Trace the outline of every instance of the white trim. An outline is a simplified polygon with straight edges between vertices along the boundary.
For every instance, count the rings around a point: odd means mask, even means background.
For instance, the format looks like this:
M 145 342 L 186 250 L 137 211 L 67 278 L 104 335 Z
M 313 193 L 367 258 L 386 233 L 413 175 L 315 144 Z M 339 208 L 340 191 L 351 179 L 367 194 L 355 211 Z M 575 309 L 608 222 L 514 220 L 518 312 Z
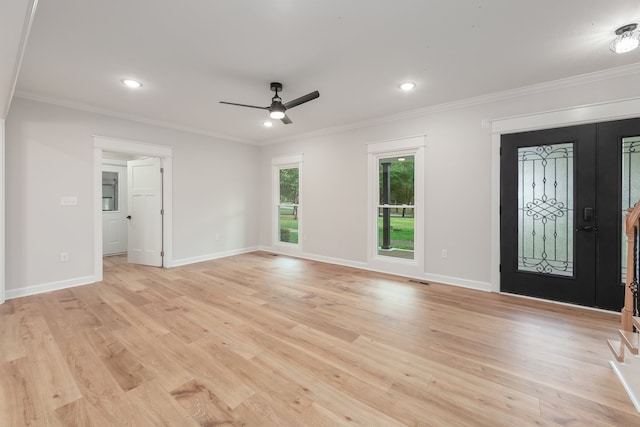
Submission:
M 298 154 L 286 155 L 282 156 L 274 157 L 271 162 L 272 166 L 278 166 L 295 165 L 303 163 L 303 159 L 304 155 L 302 152 Z
M 500 273 L 499 268 L 500 258 L 500 147 L 502 134 L 567 126 L 581 124 L 640 117 L 640 98 L 631 98 L 569 108 L 536 113 L 514 117 L 500 119 L 486 120 L 491 130 L 491 219 L 491 284 L 493 290 L 500 291 Z
M 0 118 L 0 304 L 5 303 L 5 279 L 6 275 L 5 264 L 5 171 L 5 120 Z
M 272 158 L 272 170 L 271 205 L 270 209 L 274 216 L 271 220 L 271 240 L 273 247 L 277 246 L 282 251 L 290 255 L 297 256 L 303 251 L 303 214 L 304 216 L 303 199 L 304 195 L 303 188 L 303 171 L 304 153 L 279 156 Z M 298 243 L 280 242 L 279 219 L 280 196 L 279 187 L 280 183 L 279 178 L 279 170 L 289 168 L 297 168 L 299 176 L 298 189 L 299 194 L 298 209 Z
M 425 185 L 425 175 L 426 135 L 414 136 L 367 143 L 368 168 L 367 173 L 368 190 L 367 203 L 367 264 L 373 271 L 382 271 L 392 274 L 421 278 L 424 273 L 425 243 L 424 227 L 425 209 L 424 193 Z M 378 158 L 385 157 L 399 156 L 402 155 L 413 155 L 415 160 L 414 194 L 415 198 L 414 203 L 414 259 L 402 259 L 378 255 L 377 246 L 378 235 L 377 228 L 377 207 L 379 203 L 378 164 Z
M 256 141 L 249 140 L 218 133 L 195 128 L 186 127 L 173 123 L 134 115 L 97 107 L 86 104 L 73 102 L 57 98 L 47 97 L 32 93 L 23 91 L 17 91 L 14 96 L 19 98 L 81 111 L 88 112 L 150 125 L 164 128 L 222 139 L 227 141 L 236 142 L 252 145 L 259 145 Z
M 433 274 L 424 273 L 424 279 L 431 282 L 465 288 L 481 291 L 488 292 L 493 292 L 492 288 L 491 283 L 465 279 L 455 277 Z
M 489 121 L 491 132 L 503 134 L 517 132 L 591 123 L 598 122 L 634 118 L 640 116 L 640 97 L 605 102 L 535 113 L 531 114 L 491 120 Z
M 366 143 L 368 153 L 379 153 L 402 150 L 403 151 L 409 150 L 426 146 L 426 134 L 421 134 L 417 135 L 391 139 L 379 141 L 375 141 Z
M 85 276 L 66 280 L 25 287 L 6 291 L 6 295 L 7 299 L 11 299 L 28 296 L 39 294 L 41 293 L 54 291 L 95 283 L 95 276 Z
M 171 267 L 177 267 L 191 264 L 213 260 L 238 255 L 254 252 L 260 249 L 257 247 L 250 247 L 248 248 L 240 249 L 222 252 L 215 253 L 199 256 L 175 260 L 172 263 Z
M 172 155 L 172 147 L 93 135 L 94 147 L 94 274 L 96 282 L 103 280 L 102 233 L 102 151 L 108 151 L 148 156 L 160 158 L 161 164 L 164 170 L 163 177 L 163 208 L 164 212 L 163 225 L 163 267 L 171 267 L 173 263 L 172 258 L 172 250 L 173 246 L 172 237 Z
M 127 140 L 96 135 L 92 135 L 94 143 L 94 147 L 100 148 L 104 151 L 108 151 L 136 155 L 142 155 L 156 157 L 172 157 L 173 148 L 169 146 L 165 146 L 141 142 L 137 141 Z
M 28 40 L 35 16 L 38 3 L 38 0 L 30 0 L 24 18 L 24 22 L 15 60 L 13 64 L 14 66 L 10 83 L 11 87 L 6 100 L 6 104 L 3 106 L 2 115 L 3 119 L 7 117 L 11 104 L 17 83 Z
M 531 95 L 539 94 L 587 84 L 595 82 L 619 78 L 640 73 L 640 63 L 604 70 L 561 79 L 488 94 L 420 108 L 389 115 L 370 120 L 366 120 L 342 126 L 327 128 L 296 135 L 262 141 L 262 145 L 270 145 L 302 139 L 307 139 L 369 127 L 411 118 L 421 117 L 438 113 L 476 106 Z
M 303 259 L 354 268 L 365 271 L 394 275 L 386 269 L 373 268 L 367 263 L 305 253 L 294 255 L 278 250 L 280 248 L 261 246 L 258 250 L 285 256 L 290 256 Z M 409 279 L 413 279 L 421 281 L 430 281 L 440 284 L 465 288 L 485 292 L 490 291 L 490 283 L 470 280 L 455 277 L 427 274 L 420 274 L 416 275 L 408 274 L 397 274 L 397 276 Z

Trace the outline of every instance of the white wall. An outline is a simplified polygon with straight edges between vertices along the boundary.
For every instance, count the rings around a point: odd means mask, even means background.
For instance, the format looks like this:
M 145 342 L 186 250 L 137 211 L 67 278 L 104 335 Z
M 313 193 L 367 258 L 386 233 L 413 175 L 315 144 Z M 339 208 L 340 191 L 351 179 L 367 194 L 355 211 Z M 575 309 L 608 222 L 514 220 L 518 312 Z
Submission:
M 640 96 L 639 73 L 637 67 L 631 70 L 619 70 L 485 97 L 413 113 L 400 118 L 315 136 L 299 136 L 295 140 L 262 147 L 260 157 L 261 174 L 265 177 L 272 157 L 304 152 L 303 196 L 305 232 L 308 238 L 303 243 L 303 256 L 367 268 L 366 234 L 366 194 L 367 164 L 366 143 L 422 134 L 427 134 L 425 181 L 425 279 L 489 290 L 497 290 L 492 284 L 492 223 L 499 224 L 492 216 L 492 196 L 500 189 L 492 187 L 492 175 L 500 167 L 492 158 L 491 134 L 488 126 L 481 126 L 489 120 Z M 271 215 L 267 214 L 261 220 L 261 244 L 271 246 L 269 234 Z M 269 180 L 260 183 L 262 194 L 270 194 Z M 261 198 L 262 211 L 268 212 L 268 199 Z M 441 249 L 448 249 L 448 258 L 441 258 Z M 331 208 L 329 206 L 348 206 L 348 210 Z
M 5 299 L 5 221 L 5 172 L 5 120 L 0 118 L 0 304 L 4 303 Z
M 62 107 L 16 98 L 6 121 L 6 267 L 7 298 L 28 293 L 90 281 L 93 276 L 93 235 L 94 207 L 92 134 L 173 147 L 173 263 L 183 263 L 251 249 L 257 245 L 258 198 L 257 152 L 257 147 Z M 60 207 L 60 196 L 77 196 L 79 203 L 74 207 Z M 70 252 L 70 262 L 59 263 L 61 251 Z
M 6 121 L 6 281 L 7 297 L 86 282 L 93 277 L 93 147 L 91 134 L 161 145 L 173 146 L 173 266 L 271 245 L 270 175 L 272 157 L 304 153 L 303 182 L 304 235 L 302 256 L 367 268 L 367 157 L 366 143 L 422 134 L 427 134 L 425 184 L 425 279 L 491 290 L 493 264 L 491 240 L 497 224 L 491 201 L 498 191 L 492 183 L 498 167 L 492 148 L 490 130 L 480 123 L 495 119 L 640 96 L 639 70 L 612 72 L 409 113 L 405 117 L 313 136 L 299 136 L 293 140 L 261 148 L 17 98 Z M 60 196 L 78 196 L 77 207 L 61 207 Z M 59 263 L 59 252 L 70 252 L 70 262 Z M 448 259 L 441 258 L 440 249 L 448 249 Z

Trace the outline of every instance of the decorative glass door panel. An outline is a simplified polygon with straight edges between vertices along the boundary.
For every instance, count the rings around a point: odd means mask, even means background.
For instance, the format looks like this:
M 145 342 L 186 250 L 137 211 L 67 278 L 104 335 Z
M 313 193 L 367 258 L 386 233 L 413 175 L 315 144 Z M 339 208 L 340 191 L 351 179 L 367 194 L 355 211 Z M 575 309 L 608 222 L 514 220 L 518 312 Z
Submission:
M 626 211 L 640 199 L 640 119 L 630 119 L 546 130 L 503 135 L 501 147 L 501 291 L 616 310 L 622 309 L 623 301 L 626 260 L 626 237 L 622 231 Z
M 502 135 L 501 178 L 501 291 L 591 306 L 595 304 L 596 246 L 597 227 L 596 222 L 596 128 L 591 125 L 564 128 L 507 135 Z
M 517 148 L 518 160 L 518 271 L 522 271 L 567 276 L 574 276 L 574 254 L 573 249 L 574 217 L 573 197 L 574 189 L 573 175 L 574 150 L 573 142 Z

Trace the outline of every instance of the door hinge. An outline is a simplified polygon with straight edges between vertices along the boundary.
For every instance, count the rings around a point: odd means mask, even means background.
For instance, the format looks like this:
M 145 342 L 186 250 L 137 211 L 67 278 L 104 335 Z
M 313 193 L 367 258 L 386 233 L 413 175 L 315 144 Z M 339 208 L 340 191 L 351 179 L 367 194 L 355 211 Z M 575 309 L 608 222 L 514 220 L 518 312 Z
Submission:
M 499 154 L 501 157 L 502 153 L 502 145 L 499 149 Z
M 164 215 L 164 209 L 161 209 L 160 212 L 161 215 Z
M 162 256 L 160 257 L 164 257 L 164 251 L 161 251 L 160 255 Z
M 164 168 L 161 167 L 160 169 L 160 173 L 164 173 Z
M 501 264 L 499 264 L 499 272 L 501 272 Z

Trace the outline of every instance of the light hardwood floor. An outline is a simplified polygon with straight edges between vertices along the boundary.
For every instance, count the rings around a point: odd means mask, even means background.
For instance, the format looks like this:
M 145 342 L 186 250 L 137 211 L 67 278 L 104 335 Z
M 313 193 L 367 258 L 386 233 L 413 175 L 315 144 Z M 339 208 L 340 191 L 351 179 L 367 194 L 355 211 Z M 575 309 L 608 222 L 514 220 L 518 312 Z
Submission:
M 255 426 L 410 425 L 463 426 L 596 425 L 639 426 L 640 419 L 608 364 L 610 357 L 604 338 L 614 337 L 620 316 L 442 285 L 413 283 L 403 278 L 258 252 L 171 269 L 160 269 L 126 264 L 122 257 L 106 258 L 104 282 L 10 301 L 0 307 L 0 426 L 72 426 L 189 426 L 250 425 Z

